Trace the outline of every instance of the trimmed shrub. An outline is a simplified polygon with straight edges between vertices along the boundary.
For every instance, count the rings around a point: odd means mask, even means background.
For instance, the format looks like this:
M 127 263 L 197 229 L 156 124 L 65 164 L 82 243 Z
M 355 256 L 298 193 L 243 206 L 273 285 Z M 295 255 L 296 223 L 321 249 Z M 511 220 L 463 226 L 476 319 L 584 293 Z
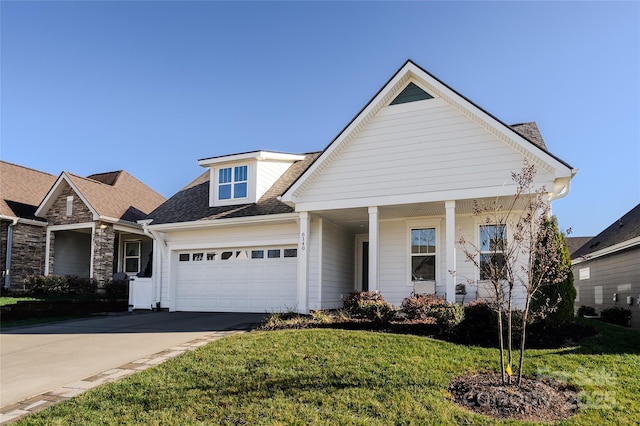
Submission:
M 589 306 L 582 305 L 578 308 L 577 313 L 578 318 L 579 317 L 592 316 L 597 316 L 596 308 Z
M 445 331 L 449 331 L 460 324 L 464 318 L 464 309 L 461 305 L 454 303 L 446 303 L 435 310 L 432 316 L 436 319 L 436 323 Z
M 129 279 L 123 280 L 113 280 L 106 283 L 105 288 L 106 294 L 110 297 L 127 297 L 129 293 Z
M 421 320 L 436 316 L 438 311 L 444 306 L 446 306 L 445 300 L 435 295 L 429 294 L 418 294 L 405 298 L 402 302 L 401 307 L 401 311 L 408 320 Z
M 631 320 L 632 314 L 631 310 L 624 308 L 620 306 L 616 306 L 601 310 L 600 316 L 603 321 L 613 324 L 624 326 L 629 326 Z
M 77 295 L 95 295 L 97 288 L 97 282 L 89 278 L 82 277 L 76 276 L 66 276 L 67 281 L 68 285 L 68 289 L 69 293 Z
M 37 276 L 29 276 L 26 285 L 29 292 L 35 296 L 43 296 L 69 293 L 69 284 L 66 276 L 53 276 L 55 275 L 45 276 L 37 275 Z
M 392 305 L 385 301 L 380 292 L 371 291 L 366 292 L 355 292 L 350 294 L 348 298 L 344 302 L 344 310 L 353 318 L 365 319 L 376 322 L 388 322 L 394 319 L 396 315 L 396 310 Z
M 489 344 L 493 345 L 497 340 L 497 314 L 493 307 L 485 301 L 472 301 L 464 307 L 464 318 L 456 328 L 456 337 L 459 342 L 469 344 L 485 345 Z

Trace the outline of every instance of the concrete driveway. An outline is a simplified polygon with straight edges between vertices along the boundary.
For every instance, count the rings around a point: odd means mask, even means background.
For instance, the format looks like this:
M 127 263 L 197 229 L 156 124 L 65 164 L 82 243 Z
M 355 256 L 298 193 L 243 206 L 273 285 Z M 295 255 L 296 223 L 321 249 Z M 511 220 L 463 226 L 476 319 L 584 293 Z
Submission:
M 263 314 L 136 312 L 54 323 L 50 324 L 2 330 L 0 337 L 0 407 L 6 407 L 17 402 L 64 386 L 169 349 L 222 331 L 250 329 L 262 320 Z M 221 337 L 226 333 L 219 333 L 212 337 Z

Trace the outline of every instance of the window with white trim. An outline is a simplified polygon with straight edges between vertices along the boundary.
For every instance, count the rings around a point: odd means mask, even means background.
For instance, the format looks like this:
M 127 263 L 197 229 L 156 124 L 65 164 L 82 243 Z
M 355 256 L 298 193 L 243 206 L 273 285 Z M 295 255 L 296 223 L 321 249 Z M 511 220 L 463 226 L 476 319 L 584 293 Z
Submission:
M 248 165 L 238 166 L 218 169 L 218 200 L 227 200 L 243 198 L 247 198 L 248 194 L 248 168 Z
M 417 228 L 411 230 L 411 271 L 412 281 L 435 281 L 436 275 L 436 232 L 435 228 Z
M 128 274 L 136 274 L 140 272 L 140 241 L 125 241 L 124 246 L 124 272 Z
M 507 242 L 507 229 L 505 224 L 497 224 L 495 225 L 481 225 L 479 230 L 480 242 L 480 280 L 488 280 L 494 277 L 498 277 L 502 278 L 506 277 L 504 254 Z

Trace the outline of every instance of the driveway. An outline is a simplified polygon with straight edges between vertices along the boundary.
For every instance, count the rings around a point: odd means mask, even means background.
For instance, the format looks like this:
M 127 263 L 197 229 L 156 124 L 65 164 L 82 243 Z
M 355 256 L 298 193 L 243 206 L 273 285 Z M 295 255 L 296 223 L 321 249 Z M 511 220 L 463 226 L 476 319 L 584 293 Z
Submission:
M 197 313 L 137 312 L 33 326 L 2 330 L 0 337 L 0 407 L 4 407 L 35 395 L 41 394 L 97 374 L 220 331 L 247 330 L 262 320 L 264 314 L 216 313 Z

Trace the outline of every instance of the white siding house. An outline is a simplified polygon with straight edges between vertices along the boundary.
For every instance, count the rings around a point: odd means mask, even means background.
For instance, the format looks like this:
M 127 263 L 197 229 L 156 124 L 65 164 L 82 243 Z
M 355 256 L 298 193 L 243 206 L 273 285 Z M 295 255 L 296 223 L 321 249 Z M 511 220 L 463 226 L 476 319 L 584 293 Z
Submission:
M 468 300 L 475 299 L 479 276 L 456 244 L 461 236 L 478 243 L 481 220 L 473 215 L 473 201 L 513 197 L 516 188 L 510 174 L 521 169 L 525 160 L 537 166 L 536 185 L 548 187 L 550 200 L 566 195 L 575 170 L 548 152 L 534 122 L 508 126 L 478 107 L 412 62 L 407 61 L 380 91 L 322 152 L 301 155 L 281 154 L 261 151 L 200 160 L 207 171 L 151 214 L 145 228 L 157 241 L 156 299 L 169 310 L 228 310 L 254 312 L 337 308 L 352 290 L 379 290 L 388 301 L 397 305 L 413 292 L 432 291 L 454 302 L 456 284 L 467 283 Z M 212 257 L 207 268 L 207 253 L 231 252 L 234 258 L 218 262 Z M 280 258 L 252 258 L 252 251 L 263 250 L 265 254 L 280 248 Z

